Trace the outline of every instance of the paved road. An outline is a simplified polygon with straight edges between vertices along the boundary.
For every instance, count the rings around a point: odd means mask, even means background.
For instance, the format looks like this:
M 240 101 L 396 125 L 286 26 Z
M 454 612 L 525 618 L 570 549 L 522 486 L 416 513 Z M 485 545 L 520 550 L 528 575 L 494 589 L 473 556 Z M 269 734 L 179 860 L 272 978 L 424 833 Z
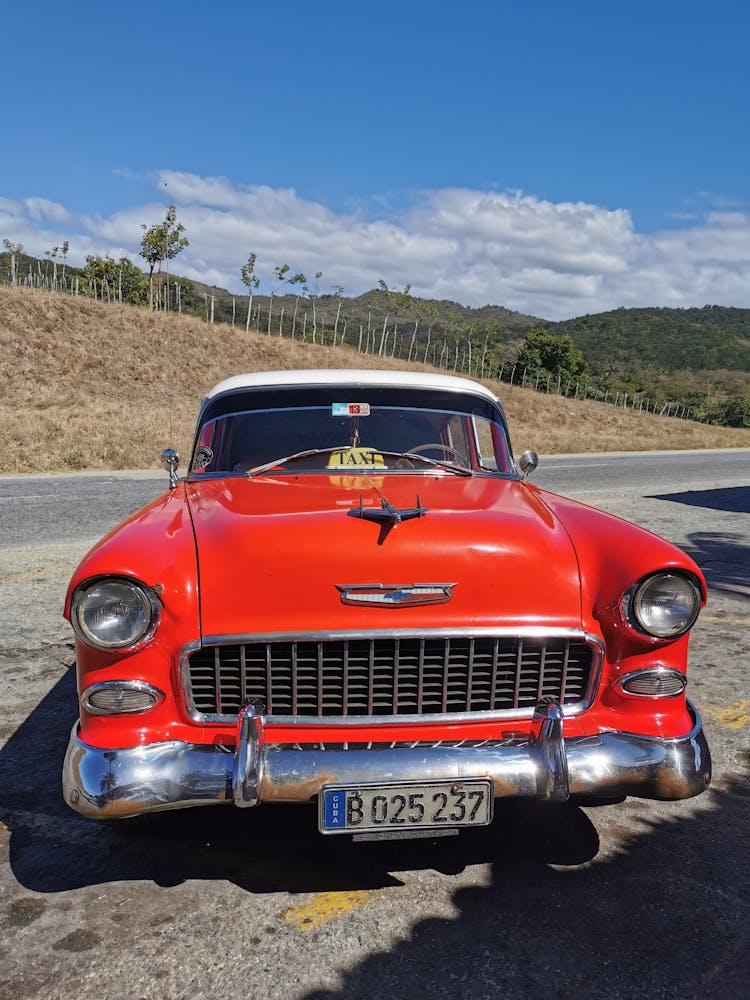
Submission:
M 87 474 L 0 477 L 0 516 L 3 526 L 0 548 L 32 543 L 36 545 L 81 539 L 93 542 L 130 514 L 167 488 L 167 478 L 164 472 L 134 472 L 107 475 Z
M 726 487 L 750 479 L 750 449 L 728 450 L 723 451 L 628 453 L 593 455 L 543 457 L 536 472 L 532 475 L 532 481 L 554 492 L 575 497 L 612 493 L 637 493 L 642 494 Z
M 691 694 L 702 710 L 716 765 L 712 790 L 697 799 L 678 803 L 628 801 L 606 809 L 540 808 L 534 803 L 500 803 L 491 828 L 443 841 L 355 846 L 317 835 L 314 809 L 195 810 L 165 815 L 146 825 L 103 825 L 84 820 L 64 807 L 59 794 L 60 765 L 76 705 L 70 633 L 59 617 L 65 584 L 75 563 L 95 537 L 164 488 L 163 475 L 0 478 L 0 675 L 4 678 L 0 734 L 0 998 L 226 998 L 295 1000 L 409 998 L 676 998 L 745 998 L 750 911 L 745 874 L 750 841 L 747 737 L 750 730 L 750 694 L 747 680 L 750 579 L 750 452 L 545 459 L 533 481 L 603 507 L 662 533 L 691 552 L 708 574 L 713 594 L 691 640 Z
M 93 542 L 131 513 L 159 494 L 167 485 L 166 473 L 158 471 L 130 473 L 0 477 L 0 516 L 3 526 L 0 547 L 10 547 L 32 543 L 36 545 L 81 539 Z M 554 492 L 593 501 L 597 495 L 631 493 L 643 494 L 724 487 L 750 479 L 750 449 L 722 451 L 608 454 L 542 457 L 530 481 Z

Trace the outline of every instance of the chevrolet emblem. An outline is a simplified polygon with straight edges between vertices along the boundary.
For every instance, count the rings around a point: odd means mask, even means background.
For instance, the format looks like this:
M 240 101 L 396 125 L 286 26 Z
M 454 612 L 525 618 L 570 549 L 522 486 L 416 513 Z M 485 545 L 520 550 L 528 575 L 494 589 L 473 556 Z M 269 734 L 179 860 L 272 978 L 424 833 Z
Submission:
M 392 585 L 376 584 L 335 585 L 341 594 L 341 600 L 343 604 L 373 607 L 409 607 L 444 603 L 450 600 L 455 583 L 414 583 Z

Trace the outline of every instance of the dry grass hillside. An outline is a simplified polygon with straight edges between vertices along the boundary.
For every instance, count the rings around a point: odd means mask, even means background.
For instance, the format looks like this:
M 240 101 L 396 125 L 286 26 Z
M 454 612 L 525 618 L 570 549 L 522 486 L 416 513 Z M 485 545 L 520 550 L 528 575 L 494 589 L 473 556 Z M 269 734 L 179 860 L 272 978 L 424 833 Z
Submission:
M 403 368 L 403 362 L 361 355 L 352 350 L 303 344 L 222 325 L 209 326 L 196 318 L 153 314 L 141 308 L 108 304 L 39 291 L 0 287 L 0 377 L 4 389 L 0 403 L 0 433 L 3 444 L 2 473 L 16 473 L 83 469 L 102 470 L 158 467 L 160 450 L 171 440 L 186 458 L 198 403 L 207 389 L 226 376 L 247 371 L 304 368 Z M 601 403 L 574 401 L 488 381 L 505 403 L 516 452 L 529 445 L 543 454 L 594 451 L 750 447 L 750 430 L 728 429 L 619 410 Z

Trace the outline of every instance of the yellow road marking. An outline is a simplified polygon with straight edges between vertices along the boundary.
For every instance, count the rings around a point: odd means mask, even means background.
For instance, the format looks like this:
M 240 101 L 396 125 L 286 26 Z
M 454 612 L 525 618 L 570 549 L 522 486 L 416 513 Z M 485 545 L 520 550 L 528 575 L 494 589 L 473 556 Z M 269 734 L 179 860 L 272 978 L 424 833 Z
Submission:
M 335 920 L 349 912 L 367 905 L 375 898 L 375 892 L 367 890 L 351 890 L 353 891 L 325 892 L 315 893 L 312 898 L 303 903 L 288 909 L 283 915 L 285 920 L 300 931 L 307 932 L 321 927 Z
M 743 699 L 725 708 L 719 708 L 708 706 L 703 706 L 703 711 L 721 726 L 733 730 L 738 729 L 750 722 L 750 700 Z
M 712 622 L 730 625 L 745 625 L 750 623 L 750 615 L 746 615 L 737 617 L 725 617 L 718 615 L 710 615 L 702 614 L 699 619 L 699 622 Z

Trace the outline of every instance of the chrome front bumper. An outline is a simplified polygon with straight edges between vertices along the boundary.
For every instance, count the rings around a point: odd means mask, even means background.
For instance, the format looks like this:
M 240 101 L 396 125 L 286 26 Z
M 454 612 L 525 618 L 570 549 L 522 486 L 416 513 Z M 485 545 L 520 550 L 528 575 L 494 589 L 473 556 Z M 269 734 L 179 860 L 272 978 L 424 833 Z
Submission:
M 66 803 L 83 815 L 92 818 L 124 818 L 146 812 L 228 802 L 245 807 L 264 802 L 309 802 L 324 786 L 455 778 L 489 777 L 496 797 L 531 797 L 560 802 L 574 795 L 613 798 L 628 796 L 667 800 L 687 798 L 701 793 L 711 781 L 711 759 L 699 716 L 692 704 L 693 729 L 682 738 L 662 739 L 617 732 L 562 739 L 562 710 L 556 701 L 542 701 L 535 710 L 531 734 L 527 740 L 450 743 L 368 744 L 368 749 L 337 749 L 264 742 L 264 720 L 249 706 L 239 715 L 237 750 L 173 741 L 122 749 L 103 750 L 83 744 L 73 728 L 64 763 L 63 792 Z

